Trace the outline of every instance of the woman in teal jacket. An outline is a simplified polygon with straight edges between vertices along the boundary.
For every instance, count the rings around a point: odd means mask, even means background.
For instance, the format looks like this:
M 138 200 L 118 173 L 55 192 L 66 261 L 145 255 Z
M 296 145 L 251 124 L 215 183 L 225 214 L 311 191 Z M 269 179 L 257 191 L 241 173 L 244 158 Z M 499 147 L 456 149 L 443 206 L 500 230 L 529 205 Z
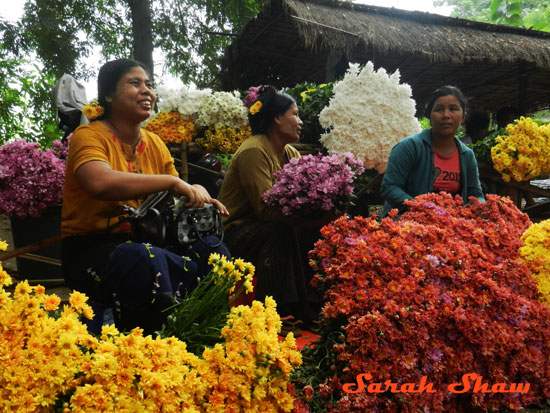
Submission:
M 483 202 L 484 198 L 479 179 L 477 163 L 473 151 L 455 137 L 456 133 L 466 114 L 466 101 L 461 91 L 453 86 L 445 86 L 435 90 L 426 106 L 426 115 L 430 120 L 431 128 L 406 138 L 399 142 L 392 148 L 380 191 L 385 203 L 382 213 L 384 217 L 392 208 L 397 208 L 401 213 L 404 209 L 403 201 L 426 193 L 443 191 L 453 194 L 460 194 L 466 204 L 471 195 Z

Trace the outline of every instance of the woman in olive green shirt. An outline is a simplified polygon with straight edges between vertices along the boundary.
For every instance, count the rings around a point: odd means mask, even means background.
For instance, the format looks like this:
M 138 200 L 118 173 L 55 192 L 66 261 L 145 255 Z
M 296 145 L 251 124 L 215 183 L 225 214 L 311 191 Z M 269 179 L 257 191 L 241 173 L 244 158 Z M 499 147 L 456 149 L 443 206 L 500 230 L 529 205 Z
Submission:
M 264 192 L 272 187 L 274 181 L 273 174 L 281 169 L 291 158 L 300 157 L 300 153 L 290 145 L 298 140 L 302 124 L 295 101 L 288 95 L 278 92 L 273 87 L 266 87 L 249 110 L 249 121 L 254 135 L 243 142 L 233 157 L 219 194 L 219 198 L 229 211 L 229 216 L 224 218 L 225 230 L 225 240 L 233 256 L 242 257 L 256 266 L 256 285 L 255 298 L 261 300 L 266 296 L 272 296 L 278 304 L 278 311 L 281 316 L 290 316 L 303 322 L 303 327 L 312 328 L 320 307 L 320 301 L 309 284 L 311 274 L 307 262 L 307 254 L 319 236 L 318 230 L 324 222 L 284 216 L 277 207 L 266 205 L 262 199 Z

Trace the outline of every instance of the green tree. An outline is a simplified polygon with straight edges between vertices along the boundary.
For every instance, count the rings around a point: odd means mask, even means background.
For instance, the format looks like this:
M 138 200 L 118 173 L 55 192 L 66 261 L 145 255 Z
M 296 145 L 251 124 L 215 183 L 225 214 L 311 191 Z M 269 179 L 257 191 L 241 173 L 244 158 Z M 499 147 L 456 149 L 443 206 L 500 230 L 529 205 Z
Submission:
M 224 49 L 249 19 L 256 15 L 264 0 L 60 0 L 53 2 L 49 0 L 27 0 L 23 19 L 18 23 L 16 40 L 12 44 L 14 53 L 34 51 L 47 69 L 58 77 L 65 73 L 69 73 L 78 78 L 88 78 L 91 74 L 83 60 L 89 56 L 94 46 L 99 46 L 104 59 L 116 57 L 134 57 L 147 63 L 153 68 L 153 50 L 158 48 L 166 57 L 165 65 L 169 72 L 186 82 L 194 82 L 199 85 L 215 84 L 215 75 L 219 68 L 219 59 Z
M 536 30 L 550 31 L 550 5 L 547 0 L 432 0 L 433 6 L 455 6 L 450 16 L 463 18 L 471 20 L 518 26 L 530 27 Z
M 61 133 L 57 127 L 56 113 L 53 104 L 53 99 L 50 92 L 55 83 L 55 77 L 43 72 L 40 68 L 19 56 L 10 52 L 7 46 L 11 48 L 16 44 L 16 27 L 0 19 L 0 32 L 4 34 L 0 42 L 0 145 L 11 139 L 22 138 L 28 141 L 38 142 L 45 146 L 49 146 L 53 140 L 60 137 Z

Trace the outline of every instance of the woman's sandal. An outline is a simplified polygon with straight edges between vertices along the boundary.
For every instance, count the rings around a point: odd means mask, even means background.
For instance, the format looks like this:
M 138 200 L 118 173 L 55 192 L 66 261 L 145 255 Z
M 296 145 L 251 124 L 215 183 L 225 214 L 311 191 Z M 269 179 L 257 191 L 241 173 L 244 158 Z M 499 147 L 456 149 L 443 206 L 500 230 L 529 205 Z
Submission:
M 303 329 L 308 331 L 314 334 L 318 334 L 320 330 L 321 324 L 322 326 L 322 321 L 318 319 L 314 320 L 313 320 L 305 325 L 303 328 Z
M 301 328 L 300 330 L 299 325 L 303 324 L 302 320 L 295 320 L 292 316 L 289 316 L 281 318 L 282 323 L 281 330 L 281 335 L 284 336 L 291 332 L 293 333 L 294 337 L 300 337 L 302 333 Z

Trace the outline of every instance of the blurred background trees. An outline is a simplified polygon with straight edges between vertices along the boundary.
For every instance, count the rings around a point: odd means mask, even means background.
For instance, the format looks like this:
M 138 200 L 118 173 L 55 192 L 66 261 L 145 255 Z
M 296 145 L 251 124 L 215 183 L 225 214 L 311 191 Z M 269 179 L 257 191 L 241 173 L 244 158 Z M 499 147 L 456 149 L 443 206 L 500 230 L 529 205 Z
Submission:
M 193 83 L 200 87 L 215 87 L 219 60 L 224 48 L 246 23 L 257 14 L 264 0 L 56 0 L 26 0 L 23 17 L 17 22 L 0 21 L 0 144 L 16 136 L 47 144 L 60 133 L 56 129 L 56 112 L 49 92 L 62 74 L 67 73 L 80 80 L 86 80 L 95 75 L 98 66 L 108 60 L 120 57 L 132 57 L 149 65 L 158 79 L 158 71 L 170 74 L 188 84 Z M 99 55 L 101 60 L 96 67 L 89 67 L 87 61 L 93 55 Z M 155 62 L 154 57 L 162 56 L 162 62 Z

